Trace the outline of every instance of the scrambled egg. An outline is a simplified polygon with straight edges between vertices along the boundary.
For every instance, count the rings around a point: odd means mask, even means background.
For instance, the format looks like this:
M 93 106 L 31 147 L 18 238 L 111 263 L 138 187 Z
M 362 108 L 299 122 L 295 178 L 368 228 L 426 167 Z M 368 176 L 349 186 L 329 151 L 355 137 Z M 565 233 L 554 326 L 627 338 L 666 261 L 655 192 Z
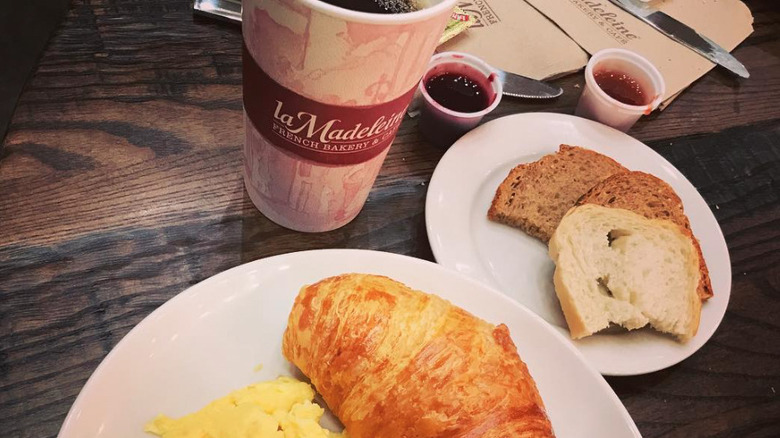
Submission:
M 310 385 L 289 377 L 280 377 L 273 381 L 257 383 L 235 391 L 210 403 L 199 411 L 177 419 L 173 419 L 161 414 L 145 426 L 145 431 L 163 438 L 347 438 L 345 434 L 335 433 L 321 427 L 319 421 L 324 412 L 323 408 L 316 404 L 312 403 L 315 393 Z

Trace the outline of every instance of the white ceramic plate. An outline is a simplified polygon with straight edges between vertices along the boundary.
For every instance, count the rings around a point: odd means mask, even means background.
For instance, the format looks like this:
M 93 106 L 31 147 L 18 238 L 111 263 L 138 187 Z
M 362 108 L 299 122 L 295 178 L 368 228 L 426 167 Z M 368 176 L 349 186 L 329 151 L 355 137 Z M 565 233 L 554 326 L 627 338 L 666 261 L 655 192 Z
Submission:
M 349 272 L 362 272 L 388 275 L 415 288 L 437 294 L 491 322 L 507 324 L 520 354 L 536 381 L 557 435 L 562 437 L 581 436 L 617 437 L 640 436 L 624 407 L 606 382 L 563 337 L 537 316 L 499 293 L 475 281 L 430 262 L 394 254 L 359 250 L 322 250 L 289 254 L 256 261 L 226 271 L 190 288 L 156 310 L 131 331 L 110 353 L 91 376 L 73 405 L 60 431 L 59 438 L 108 437 L 149 437 L 142 432 L 143 425 L 158 413 L 179 416 L 196 410 L 215 398 L 253 382 L 296 373 L 281 353 L 282 336 L 293 301 L 300 287 L 329 276 Z M 253 371 L 258 364 L 264 365 L 260 372 Z
M 436 168 L 429 186 L 426 202 L 426 226 L 432 250 L 439 263 L 492 286 L 518 301 L 553 325 L 568 338 L 568 330 L 552 282 L 554 263 L 548 258 L 546 245 L 517 229 L 489 221 L 486 215 L 497 187 L 516 164 L 537 160 L 544 155 L 555 152 L 562 143 L 586 147 L 611 157 L 630 169 L 648 172 L 668 182 L 681 198 L 695 234 L 699 239 L 710 273 L 714 297 L 704 304 L 698 334 L 686 344 L 679 344 L 671 338 L 646 328 L 628 333 L 603 333 L 573 342 L 601 373 L 607 375 L 633 375 L 653 372 L 678 363 L 697 351 L 713 334 L 723 318 L 729 299 L 731 284 L 731 266 L 727 247 L 718 223 L 704 200 L 690 182 L 666 160 L 641 142 L 623 133 L 598 123 L 572 116 L 549 113 L 527 113 L 500 118 L 485 124 L 464 136 L 449 149 Z

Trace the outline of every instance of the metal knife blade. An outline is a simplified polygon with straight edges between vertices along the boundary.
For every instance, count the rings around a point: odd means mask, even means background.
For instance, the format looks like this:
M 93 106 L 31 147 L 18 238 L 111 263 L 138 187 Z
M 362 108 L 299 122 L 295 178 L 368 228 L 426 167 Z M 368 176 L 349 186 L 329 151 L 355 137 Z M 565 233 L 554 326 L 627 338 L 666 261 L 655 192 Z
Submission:
M 241 24 L 242 5 L 241 0 L 195 0 L 193 4 L 193 11 L 197 14 Z
M 564 92 L 560 87 L 554 86 L 541 81 L 536 80 L 512 73 L 496 69 L 497 75 L 502 82 L 503 86 L 503 94 L 516 97 L 536 99 L 548 99 L 558 97 Z
M 743 78 L 748 78 L 749 74 L 746 68 L 726 50 L 705 36 L 698 33 L 693 29 L 666 14 L 639 0 L 610 0 L 610 1 L 661 32 L 670 38 L 678 42 L 711 61 L 722 66 Z

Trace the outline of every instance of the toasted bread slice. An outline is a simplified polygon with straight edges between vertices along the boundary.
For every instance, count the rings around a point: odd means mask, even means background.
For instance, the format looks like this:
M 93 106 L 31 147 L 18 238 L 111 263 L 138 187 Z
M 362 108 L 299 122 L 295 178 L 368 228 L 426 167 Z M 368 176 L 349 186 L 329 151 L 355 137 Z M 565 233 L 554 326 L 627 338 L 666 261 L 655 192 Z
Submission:
M 698 296 L 699 266 L 698 255 L 689 237 L 680 227 L 668 220 L 650 219 L 632 211 L 590 204 L 573 207 L 564 217 L 549 242 L 549 253 L 555 264 L 554 283 L 572 338 L 576 339 L 591 335 L 615 323 L 630 330 L 641 327 L 648 323 L 657 330 L 671 334 L 681 341 L 687 341 L 697 333 L 701 310 L 701 301 Z
M 651 219 L 663 219 L 668 220 L 680 226 L 692 241 L 699 258 L 699 267 L 700 277 L 697 289 L 697 293 L 702 300 L 708 300 L 713 294 L 708 270 L 698 241 L 692 233 L 690 223 L 684 212 L 682 201 L 669 184 L 654 176 L 640 171 L 633 171 L 613 175 L 597 184 L 577 201 L 577 205 L 592 204 L 629 210 Z
M 498 187 L 488 214 L 490 220 L 516 227 L 541 240 L 547 242 L 563 216 L 572 207 L 581 196 L 597 183 L 616 173 L 628 171 L 613 159 L 596 152 L 576 146 L 561 145 L 558 153 L 546 155 L 536 162 L 521 164 L 515 167 Z

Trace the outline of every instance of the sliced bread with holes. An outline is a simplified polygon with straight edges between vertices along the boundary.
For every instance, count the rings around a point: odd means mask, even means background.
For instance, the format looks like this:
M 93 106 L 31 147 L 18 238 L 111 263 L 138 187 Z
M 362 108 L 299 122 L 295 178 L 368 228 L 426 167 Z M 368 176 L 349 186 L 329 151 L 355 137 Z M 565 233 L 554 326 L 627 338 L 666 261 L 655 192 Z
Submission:
M 572 338 L 577 339 L 591 335 L 613 324 L 632 330 L 649 324 L 658 331 L 671 334 L 681 341 L 687 341 L 697 333 L 702 305 L 696 290 L 699 282 L 699 261 L 697 252 L 690 238 L 675 224 L 666 220 L 650 219 L 631 211 L 591 204 L 570 208 L 549 240 L 549 253 L 555 264 L 554 283 Z
M 613 175 L 597 184 L 578 200 L 576 206 L 589 203 L 633 211 L 651 219 L 665 219 L 673 222 L 682 228 L 692 241 L 699 257 L 699 265 L 700 277 L 697 291 L 701 300 L 708 300 L 713 294 L 709 273 L 701 249 L 699 242 L 693 234 L 689 220 L 684 212 L 683 203 L 672 187 L 662 180 L 650 174 L 637 171 L 631 171 Z

